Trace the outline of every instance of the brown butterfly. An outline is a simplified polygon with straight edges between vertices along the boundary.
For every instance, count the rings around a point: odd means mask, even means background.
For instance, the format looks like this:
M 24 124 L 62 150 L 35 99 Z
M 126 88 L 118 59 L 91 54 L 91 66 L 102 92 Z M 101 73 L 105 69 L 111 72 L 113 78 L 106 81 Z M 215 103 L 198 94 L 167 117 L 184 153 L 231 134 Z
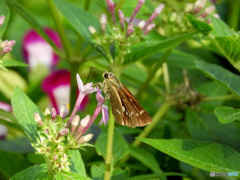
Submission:
M 102 86 L 103 84 L 103 91 L 106 95 L 105 99 L 110 99 L 111 108 L 114 116 L 117 122 L 118 123 L 122 125 L 134 128 L 134 127 L 139 126 L 144 126 L 151 123 L 152 122 L 152 118 L 151 117 L 146 110 L 144 110 L 142 106 L 140 104 L 128 89 L 115 77 L 113 73 L 105 71 L 102 76 L 103 76 L 104 80 Z

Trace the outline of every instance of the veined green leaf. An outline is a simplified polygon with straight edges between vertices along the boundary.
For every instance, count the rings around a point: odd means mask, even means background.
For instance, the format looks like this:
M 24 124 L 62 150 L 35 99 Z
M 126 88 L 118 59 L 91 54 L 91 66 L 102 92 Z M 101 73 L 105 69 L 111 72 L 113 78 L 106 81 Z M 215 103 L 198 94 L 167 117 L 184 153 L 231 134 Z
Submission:
M 196 65 L 198 69 L 199 69 L 211 78 L 222 84 L 224 86 L 229 90 L 235 94 L 240 97 L 240 76 L 237 75 L 232 73 L 229 71 L 219 66 L 212 64 L 200 62 L 196 62 L 198 63 Z
M 146 47 L 135 50 L 133 50 L 128 54 L 125 57 L 124 65 L 125 64 L 127 64 L 132 63 L 136 61 L 141 60 L 150 56 L 154 54 L 163 50 L 169 49 L 174 47 L 178 43 L 191 37 L 198 32 L 192 32 L 194 33 L 190 33 L 182 35 L 181 35 L 162 41 L 158 43 L 150 44 L 147 46 Z
M 12 107 L 15 115 L 19 123 L 26 133 L 30 139 L 31 141 L 36 142 L 39 137 L 36 130 L 37 130 L 37 124 L 34 118 L 34 113 L 37 113 L 41 115 L 41 113 L 37 106 L 30 100 L 24 92 L 23 93 L 19 87 L 16 87 L 14 94 L 12 98 Z
M 213 29 L 212 33 L 214 36 L 215 37 L 230 36 L 236 35 L 236 32 L 223 22 L 222 20 L 215 17 L 211 17 L 211 21 L 214 29 Z
M 214 112 L 217 117 L 221 123 L 228 123 L 236 120 L 240 120 L 240 109 L 235 109 L 231 107 L 221 106 L 223 107 L 217 107 Z
M 215 143 L 210 142 L 193 140 L 171 139 L 166 140 L 164 139 L 158 139 L 136 138 L 143 142 L 152 146 L 160 151 L 165 153 L 179 160 L 208 171 L 221 172 L 240 172 L 240 154 L 234 150 L 227 146 Z
M 192 16 L 191 15 L 187 15 L 187 18 L 188 20 L 196 30 L 200 32 L 205 35 L 208 35 L 213 29 L 210 25 L 202 21 L 198 20 Z
M 0 26 L 0 40 L 8 24 L 9 19 L 10 17 L 10 13 L 9 9 L 6 5 L 4 0 L 1 0 L 0 3 L 0 14 L 1 12 L 0 16 L 2 15 L 6 16 L 5 17 L 4 23 Z
M 68 155 L 71 155 L 71 164 L 70 168 L 72 172 L 75 172 L 80 174 L 84 176 L 86 176 L 86 171 L 85 166 L 84 164 L 80 153 L 79 150 L 69 150 L 68 153 Z

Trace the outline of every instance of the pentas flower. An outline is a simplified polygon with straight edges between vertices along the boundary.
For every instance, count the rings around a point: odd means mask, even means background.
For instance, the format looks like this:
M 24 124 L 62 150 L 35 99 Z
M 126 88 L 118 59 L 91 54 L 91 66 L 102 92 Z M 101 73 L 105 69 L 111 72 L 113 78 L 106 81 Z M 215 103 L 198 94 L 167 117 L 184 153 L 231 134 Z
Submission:
M 56 65 L 59 59 L 59 58 L 54 52 L 51 46 L 38 34 L 33 30 L 29 30 L 25 35 L 22 42 L 22 48 L 24 57 L 27 63 L 30 65 L 30 69 L 32 69 L 40 64 L 42 64 L 49 68 L 51 68 Z M 53 30 L 49 28 L 44 28 L 44 30 L 51 40 L 55 43 L 57 47 L 61 48 L 62 47 L 61 42 L 59 36 L 56 31 Z
M 72 122 L 73 118 L 75 115 L 77 111 L 83 102 L 83 101 L 86 96 L 87 95 L 92 93 L 96 91 L 96 88 L 94 87 L 92 87 L 92 83 L 87 83 L 85 86 L 83 83 L 78 73 L 77 76 L 77 80 L 78 88 L 79 92 L 78 97 L 73 110 L 67 125 L 68 128 L 71 122 Z
M 7 127 L 3 125 L 0 124 L 0 140 L 3 139 L 7 138 L 6 137 L 7 131 Z M 12 111 L 12 109 L 11 105 L 8 104 L 4 102 L 0 101 L 0 109 L 4 110 L 8 112 Z

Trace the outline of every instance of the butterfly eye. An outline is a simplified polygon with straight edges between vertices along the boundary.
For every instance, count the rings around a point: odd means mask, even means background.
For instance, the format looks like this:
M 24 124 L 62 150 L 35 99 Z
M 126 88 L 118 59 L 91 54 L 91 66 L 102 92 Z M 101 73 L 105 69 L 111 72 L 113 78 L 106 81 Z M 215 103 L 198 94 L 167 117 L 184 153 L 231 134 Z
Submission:
M 104 74 L 104 78 L 108 79 L 106 78 L 108 78 L 108 74 L 106 73 Z

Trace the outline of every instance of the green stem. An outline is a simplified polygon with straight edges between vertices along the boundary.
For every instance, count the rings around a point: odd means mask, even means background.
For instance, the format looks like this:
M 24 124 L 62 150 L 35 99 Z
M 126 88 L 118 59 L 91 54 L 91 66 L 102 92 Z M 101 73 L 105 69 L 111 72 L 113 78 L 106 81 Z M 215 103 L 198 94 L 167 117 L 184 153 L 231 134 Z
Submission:
M 113 114 L 111 112 L 110 114 L 110 118 L 108 124 L 108 128 L 107 145 L 106 156 L 105 165 L 105 169 L 104 180 L 110 180 L 111 178 L 112 159 L 112 151 L 113 145 L 114 129 L 114 123 L 115 123 Z
M 169 94 L 170 94 L 170 81 L 168 67 L 167 63 L 163 63 L 162 68 L 163 66 L 163 76 L 165 85 L 166 93 Z
M 147 78 L 140 88 L 139 88 L 138 92 L 137 92 L 135 97 L 138 99 L 140 99 L 140 98 L 142 94 L 148 86 L 149 85 L 151 81 L 154 77 L 158 69 L 162 66 L 163 62 L 165 62 L 170 54 L 172 50 L 173 49 L 170 49 L 166 51 L 160 59 L 155 65 L 151 71 L 150 72 Z
M 230 5 L 230 10 L 228 16 L 228 25 L 232 28 L 236 30 L 238 30 L 239 23 L 240 9 L 239 10 L 240 5 L 240 1 L 238 0 L 231 0 L 233 1 L 228 1 L 229 7 Z
M 172 105 L 173 104 L 172 101 L 165 101 L 162 105 L 161 107 L 154 116 L 152 120 L 152 123 L 145 127 L 138 136 L 138 137 L 143 138 L 147 137 L 149 134 L 156 126 L 162 118 L 167 112 Z M 132 144 L 134 146 L 138 146 L 142 143 L 141 141 L 136 139 Z
M 74 64 L 74 62 L 72 63 L 71 64 L 70 70 L 71 74 L 71 85 L 70 100 L 70 109 L 72 110 L 75 104 L 77 97 L 77 90 L 78 88 L 76 79 L 76 75 L 78 72 L 80 64 L 75 62 Z
M 53 0 L 47 0 L 52 16 L 54 22 L 59 35 L 63 45 L 65 53 L 67 57 L 67 59 L 72 55 L 71 48 L 70 44 L 66 36 L 66 32 L 65 34 L 63 26 L 61 22 L 61 18 L 60 17 L 57 9 L 52 1 Z
M 84 10 L 88 11 L 89 9 L 90 4 L 91 0 L 85 0 L 84 9 Z

